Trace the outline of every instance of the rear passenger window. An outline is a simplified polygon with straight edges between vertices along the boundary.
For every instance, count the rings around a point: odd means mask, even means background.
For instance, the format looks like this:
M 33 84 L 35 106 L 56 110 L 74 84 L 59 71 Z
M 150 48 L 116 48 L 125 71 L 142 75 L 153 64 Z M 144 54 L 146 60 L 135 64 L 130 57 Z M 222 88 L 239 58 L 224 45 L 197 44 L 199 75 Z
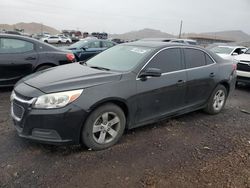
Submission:
M 25 41 L 17 39 L 1 38 L 0 41 L 0 53 L 22 53 L 32 51 L 34 49 L 34 45 L 32 43 Z
M 206 61 L 204 52 L 201 51 L 196 49 L 184 49 L 185 59 L 186 64 L 186 68 L 193 68 L 202 66 L 206 65 Z
M 210 58 L 212 57 L 210 57 L 206 54 L 205 53 L 206 63 L 207 65 L 212 64 L 215 62 Z
M 175 71 L 182 69 L 182 66 L 181 53 L 180 49 L 174 48 L 175 49 L 170 49 L 164 50 L 157 54 L 150 62 L 147 66 L 148 67 L 153 68 L 157 68 L 159 69 L 164 73 Z

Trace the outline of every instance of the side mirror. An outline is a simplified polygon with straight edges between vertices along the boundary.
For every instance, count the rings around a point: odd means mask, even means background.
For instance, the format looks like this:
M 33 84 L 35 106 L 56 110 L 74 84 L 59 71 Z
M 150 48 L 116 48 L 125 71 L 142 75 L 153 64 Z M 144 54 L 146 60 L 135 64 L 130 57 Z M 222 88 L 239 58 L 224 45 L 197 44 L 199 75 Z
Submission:
M 82 50 L 86 51 L 88 48 L 89 47 L 84 46 L 86 47 L 81 47 Z
M 235 52 L 231 54 L 233 55 L 232 56 L 240 55 L 239 54 Z
M 140 73 L 139 77 L 143 79 L 147 78 L 148 77 L 160 77 L 162 73 L 160 69 L 154 68 L 148 68 L 144 70 Z

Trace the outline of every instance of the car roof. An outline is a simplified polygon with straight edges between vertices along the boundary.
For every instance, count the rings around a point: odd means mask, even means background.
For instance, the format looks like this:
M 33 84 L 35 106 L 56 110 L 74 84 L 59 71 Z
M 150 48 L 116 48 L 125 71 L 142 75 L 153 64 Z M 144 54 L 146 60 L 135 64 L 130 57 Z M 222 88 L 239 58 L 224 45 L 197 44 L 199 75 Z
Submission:
M 176 46 L 185 46 L 189 47 L 193 45 L 187 45 L 178 43 L 168 42 L 151 41 L 134 41 L 136 42 L 131 42 L 122 44 L 122 45 L 137 46 L 145 47 L 158 48 L 160 49 L 161 48 Z M 197 48 L 197 46 L 193 46 L 196 48 Z
M 11 34 L 1 34 L 0 32 L 0 37 L 4 37 L 16 39 L 22 39 L 28 41 L 26 40 L 30 41 L 37 42 L 37 40 L 26 36 Z
M 162 41 L 167 40 L 172 41 L 170 40 L 174 40 L 177 38 L 143 38 L 145 39 L 140 39 L 140 41 Z
M 20 35 L 8 34 L 0 34 L 0 38 L 3 37 L 12 39 L 16 39 L 25 40 L 25 41 L 35 43 L 36 45 L 40 45 L 41 47 L 41 44 L 44 48 L 45 49 L 52 49 L 58 51 L 59 49 L 51 45 L 45 43 L 33 38 Z
M 233 49 L 238 48 L 246 48 L 248 47 L 240 46 L 228 46 L 224 45 L 220 45 L 216 47 L 225 47 Z

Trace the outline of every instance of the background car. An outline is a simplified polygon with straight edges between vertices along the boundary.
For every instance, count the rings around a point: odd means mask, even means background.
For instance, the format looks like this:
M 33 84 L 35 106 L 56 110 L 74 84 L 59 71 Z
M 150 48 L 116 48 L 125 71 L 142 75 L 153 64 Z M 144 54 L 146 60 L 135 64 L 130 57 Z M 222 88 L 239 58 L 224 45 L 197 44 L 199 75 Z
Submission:
M 40 39 L 41 41 L 52 44 L 69 43 L 72 43 L 72 40 L 70 38 L 66 37 L 52 36 L 49 37 L 47 37 Z
M 210 50 L 215 53 L 221 57 L 225 59 L 232 60 L 234 59 L 234 55 L 235 56 L 242 54 L 246 52 L 247 48 L 242 46 L 216 46 L 210 49 Z
M 64 49 L 71 50 L 74 54 L 76 58 L 77 61 L 82 61 L 86 60 L 90 58 L 107 49 L 116 45 L 117 44 L 113 42 L 108 40 L 92 39 L 88 39 L 84 40 L 81 40 L 67 47 L 64 47 Z
M 250 84 L 250 49 L 248 49 L 245 53 L 237 56 L 234 58 L 238 61 L 237 68 L 237 82 L 241 82 Z
M 34 72 L 42 70 L 59 65 L 67 64 L 75 61 L 74 55 L 69 51 L 64 51 L 39 41 L 35 39 L 16 35 L 0 34 L 0 86 L 12 86 L 21 78 L 25 76 Z

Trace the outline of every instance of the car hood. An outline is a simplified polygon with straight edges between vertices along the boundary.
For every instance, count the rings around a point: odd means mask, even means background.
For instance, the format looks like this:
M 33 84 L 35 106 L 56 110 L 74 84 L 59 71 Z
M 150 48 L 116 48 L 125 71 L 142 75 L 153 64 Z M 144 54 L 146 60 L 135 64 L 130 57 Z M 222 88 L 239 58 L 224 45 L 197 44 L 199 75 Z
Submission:
M 222 58 L 228 60 L 233 60 L 235 58 L 229 54 L 221 54 L 217 53 L 217 55 L 218 55 Z
M 22 81 L 28 85 L 38 89 L 45 93 L 50 93 L 77 89 L 81 89 L 98 85 L 104 84 L 110 82 L 117 81 L 121 79 L 122 74 L 118 72 L 106 71 L 96 69 L 77 63 L 72 63 L 74 64 L 60 66 L 38 72 L 24 78 Z
M 241 61 L 250 61 L 250 54 L 243 54 L 236 56 L 235 59 Z

